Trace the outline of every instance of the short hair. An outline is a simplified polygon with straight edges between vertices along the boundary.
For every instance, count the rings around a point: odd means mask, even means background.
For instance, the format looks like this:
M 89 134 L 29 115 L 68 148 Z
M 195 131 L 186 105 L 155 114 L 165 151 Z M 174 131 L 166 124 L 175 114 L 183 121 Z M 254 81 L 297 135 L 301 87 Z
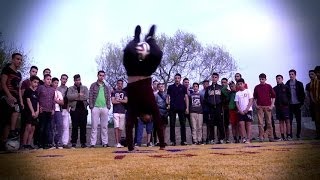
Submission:
M 293 72 L 296 76 L 296 70 L 292 69 L 288 71 L 290 72 L 289 73 Z
M 266 80 L 266 74 L 262 73 L 259 75 L 259 78 L 265 78 Z
M 181 77 L 181 74 L 177 73 L 174 75 L 177 76 Z
M 241 76 L 239 77 L 242 78 L 242 75 L 240 73 L 236 73 L 235 76 L 237 75 Z
M 53 79 L 52 77 L 52 82 L 57 81 L 59 82 L 59 79 L 55 77 Z
M 38 70 L 38 67 L 36 66 L 31 66 L 30 68 L 30 72 L 33 68 L 34 69 Z
M 43 73 L 47 70 L 51 71 L 50 72 L 52 71 L 48 68 L 46 68 L 43 70 Z
M 314 70 L 316 72 L 314 73 L 320 72 L 320 66 L 316 66 Z
M 202 84 L 203 83 L 204 83 L 208 82 L 209 84 L 209 80 L 203 80 Z
M 80 75 L 78 74 L 77 74 L 73 76 L 74 80 L 78 79 L 79 77 L 80 79 Z
M 51 77 L 51 75 L 49 74 L 45 74 L 44 77 L 45 80 L 47 77 Z
M 193 86 L 196 85 L 199 87 L 199 83 L 195 82 L 194 81 Z
M 118 79 L 117 82 L 118 84 L 118 82 L 122 82 L 123 84 L 123 80 L 122 79 Z
M 157 85 L 157 87 L 162 86 L 160 85 L 165 85 L 165 83 L 163 83 L 159 82 Z
M 40 78 L 37 76 L 31 76 L 29 80 L 30 80 L 31 83 L 33 81 L 36 80 L 40 81 Z
M 228 81 L 228 79 L 226 78 L 222 78 L 221 81 L 226 80 L 224 81 Z
M 219 78 L 219 74 L 214 72 L 213 74 L 212 72 L 212 76 L 218 76 Z
M 105 71 L 101 70 L 99 70 L 97 74 L 98 76 L 100 73 L 104 73 L 105 75 Z
M 17 56 L 22 56 L 22 54 L 20 53 L 13 53 L 11 56 L 12 59 L 16 58 L 14 57 Z
M 158 80 L 153 80 L 153 82 L 151 83 L 160 82 Z
M 245 83 L 245 80 L 243 78 L 239 78 L 241 79 L 237 80 L 237 83 L 241 83 L 239 82 Z
M 188 78 L 184 78 L 183 81 L 188 80 L 189 82 L 189 79 Z
M 68 80 L 68 75 L 67 74 L 63 74 L 62 73 L 61 78 L 64 76 L 67 77 Z
M 283 76 L 281 75 L 277 75 L 276 78 L 281 77 L 283 80 Z
M 235 85 L 235 83 L 236 82 L 232 81 L 230 82 L 229 83 L 229 87 L 231 85 Z

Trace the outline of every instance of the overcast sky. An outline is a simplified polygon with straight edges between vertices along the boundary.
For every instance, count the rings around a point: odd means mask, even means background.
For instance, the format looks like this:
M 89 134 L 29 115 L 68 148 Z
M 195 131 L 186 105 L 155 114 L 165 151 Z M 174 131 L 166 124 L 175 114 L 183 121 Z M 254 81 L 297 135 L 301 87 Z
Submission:
M 53 76 L 59 76 L 63 73 L 67 73 L 71 77 L 78 72 L 82 77 L 83 84 L 89 86 L 96 78 L 97 66 L 94 60 L 99 54 L 103 45 L 108 42 L 119 43 L 121 39 L 132 36 L 134 27 L 139 23 L 142 27 L 143 32 L 147 31 L 152 23 L 157 25 L 157 33 L 165 33 L 172 36 L 178 29 L 195 34 L 199 41 L 204 44 L 212 43 L 224 46 L 232 55 L 238 63 L 240 72 L 248 83 L 251 89 L 258 83 L 258 75 L 263 72 L 267 74 L 269 84 L 275 85 L 275 76 L 282 73 L 287 81 L 288 77 L 288 69 L 297 69 L 297 78 L 304 82 L 308 82 L 308 70 L 314 68 L 319 57 L 319 16 L 318 11 L 320 7 L 318 1 L 280 0 L 230 0 L 226 1 L 216 0 L 179 0 L 175 1 L 164 0 L 151 2 L 146 0 L 125 1 L 101 0 L 0 0 L 0 30 L 7 41 L 11 41 L 22 46 L 34 60 L 40 71 L 48 67 L 52 70 Z M 68 85 L 72 85 L 71 78 Z

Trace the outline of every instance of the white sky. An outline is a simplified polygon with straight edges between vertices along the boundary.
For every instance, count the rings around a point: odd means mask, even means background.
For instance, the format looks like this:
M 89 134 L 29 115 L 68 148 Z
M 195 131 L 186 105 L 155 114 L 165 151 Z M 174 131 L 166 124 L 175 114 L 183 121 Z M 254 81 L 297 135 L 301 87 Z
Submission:
M 78 1 L 73 0 L 63 1 L 56 0 L 43 3 L 31 12 L 27 28 L 17 34 L 19 41 L 34 59 L 41 71 L 48 66 L 55 77 L 63 73 L 67 73 L 71 77 L 78 72 L 82 77 L 83 84 L 89 86 L 96 78 L 97 66 L 94 59 L 99 55 L 102 46 L 107 42 L 119 43 L 121 39 L 133 35 L 134 27 L 138 24 L 142 25 L 142 29 L 145 33 L 153 23 L 157 25 L 157 33 L 165 33 L 172 36 L 178 29 L 193 33 L 197 36 L 198 40 L 204 44 L 211 43 L 222 45 L 233 55 L 239 66 L 239 71 L 252 89 L 258 82 L 258 75 L 263 72 L 267 74 L 268 81 L 274 86 L 276 74 L 283 74 L 287 80 L 288 69 L 295 68 L 298 72 L 298 79 L 308 82 L 308 70 L 316 66 L 298 63 L 305 59 L 304 46 L 299 37 L 299 29 L 290 15 L 271 1 L 245 1 L 231 0 L 227 1 L 211 0 L 201 0 L 197 1 L 187 0 L 171 1 L 167 0 L 150 2 L 146 0 L 126 1 L 97 0 L 93 1 L 82 0 Z M 73 83 L 71 78 L 68 85 Z

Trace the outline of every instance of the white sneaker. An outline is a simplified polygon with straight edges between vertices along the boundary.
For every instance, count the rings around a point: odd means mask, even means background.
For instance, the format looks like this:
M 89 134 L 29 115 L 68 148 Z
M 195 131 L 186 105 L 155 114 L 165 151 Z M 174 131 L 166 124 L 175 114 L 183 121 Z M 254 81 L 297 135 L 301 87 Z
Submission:
M 125 146 L 122 146 L 119 142 L 116 147 L 119 148 L 123 148 Z

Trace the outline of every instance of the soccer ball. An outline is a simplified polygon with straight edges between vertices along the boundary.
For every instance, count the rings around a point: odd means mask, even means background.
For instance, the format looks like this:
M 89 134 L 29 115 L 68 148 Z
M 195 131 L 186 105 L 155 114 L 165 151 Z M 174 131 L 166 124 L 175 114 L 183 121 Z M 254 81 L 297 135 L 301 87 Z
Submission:
M 144 60 L 146 56 L 150 53 L 150 45 L 146 42 L 142 42 L 138 43 L 138 44 L 136 48 L 139 55 L 139 59 L 142 60 Z
M 11 152 L 19 150 L 20 145 L 19 141 L 15 140 L 9 140 L 7 141 L 5 147 L 6 145 L 6 150 Z

